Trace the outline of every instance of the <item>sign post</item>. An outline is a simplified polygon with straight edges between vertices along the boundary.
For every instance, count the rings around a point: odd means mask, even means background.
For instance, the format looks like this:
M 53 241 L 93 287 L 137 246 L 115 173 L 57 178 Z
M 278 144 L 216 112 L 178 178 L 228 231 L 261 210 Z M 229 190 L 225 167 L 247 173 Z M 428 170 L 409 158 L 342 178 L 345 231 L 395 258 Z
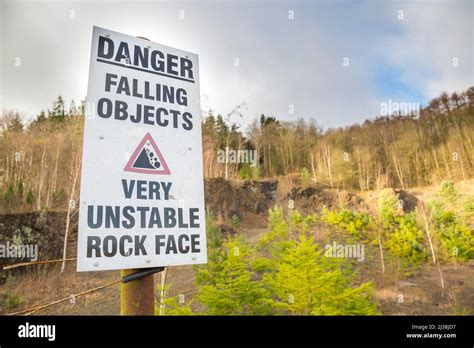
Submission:
M 154 311 L 154 274 L 167 266 L 207 263 L 205 220 L 198 59 L 198 55 L 94 26 L 93 33 L 84 133 L 77 263 L 77 271 L 122 270 L 121 315 L 152 315 Z
M 124 283 L 121 284 L 121 315 L 154 315 L 154 276 L 151 274 L 139 279 Z M 132 269 L 130 270 L 122 270 L 121 273 L 122 279 L 125 277 L 140 271 L 139 269 Z

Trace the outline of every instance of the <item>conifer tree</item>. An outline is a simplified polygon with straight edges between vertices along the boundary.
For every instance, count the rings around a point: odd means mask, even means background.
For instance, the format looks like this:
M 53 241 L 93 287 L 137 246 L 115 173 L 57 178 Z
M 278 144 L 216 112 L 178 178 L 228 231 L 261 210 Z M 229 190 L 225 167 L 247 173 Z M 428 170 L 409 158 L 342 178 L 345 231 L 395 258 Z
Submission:
M 348 271 L 343 268 L 339 260 L 328 258 L 323 255 L 323 250 L 319 249 L 313 238 L 302 233 L 299 240 L 292 243 L 291 247 L 287 248 L 285 254 L 279 259 L 274 260 L 275 264 L 275 271 L 264 275 L 264 282 L 273 296 L 269 301 L 276 313 L 302 315 L 373 315 L 378 313 L 373 297 L 373 283 L 365 283 L 359 286 L 352 286 Z
M 223 244 L 224 257 L 221 267 L 215 267 L 211 266 L 216 271 L 206 284 L 199 287 L 198 292 L 198 300 L 207 307 L 207 313 L 213 315 L 251 315 L 268 314 L 263 301 L 265 294 L 262 284 L 254 279 L 254 275 L 249 266 L 249 258 L 251 254 L 251 248 L 242 241 L 236 238 L 231 238 Z

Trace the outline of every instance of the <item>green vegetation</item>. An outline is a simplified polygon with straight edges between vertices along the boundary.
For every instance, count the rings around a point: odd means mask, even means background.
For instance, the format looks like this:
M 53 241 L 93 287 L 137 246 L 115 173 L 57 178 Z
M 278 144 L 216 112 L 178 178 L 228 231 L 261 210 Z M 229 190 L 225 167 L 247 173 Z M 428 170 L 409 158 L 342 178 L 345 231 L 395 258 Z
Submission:
M 379 218 L 383 224 L 390 224 L 395 218 L 401 214 L 399 202 L 400 202 L 399 197 L 390 189 L 385 189 L 380 192 L 378 203 L 378 210 Z
M 399 262 L 406 276 L 410 275 L 424 263 L 427 258 L 426 249 L 424 243 L 424 232 L 418 225 L 416 213 L 404 214 L 401 208 L 399 196 L 393 190 L 385 189 L 380 192 L 378 203 L 378 225 L 382 230 L 382 239 L 392 261 Z
M 301 182 L 302 186 L 306 186 L 310 184 L 311 182 L 311 175 L 308 169 L 304 167 L 303 168 L 300 175 Z
M 315 222 L 315 216 L 302 217 L 299 213 L 295 213 L 287 220 L 281 209 L 277 207 L 269 212 L 269 230 L 260 240 L 256 249 L 250 245 L 241 237 L 230 237 L 223 241 L 213 233 L 215 229 L 211 221 L 208 232 L 211 256 L 207 265 L 198 267 L 196 276 L 198 288 L 197 301 L 206 306 L 206 314 L 219 315 L 273 315 L 282 314 L 305 315 L 370 315 L 378 313 L 373 296 L 373 283 L 355 284 L 354 274 L 348 261 L 325 257 L 322 249 L 310 235 L 311 229 Z M 291 228 L 293 237 L 289 237 Z
M 2 298 L 0 302 L 0 308 L 4 307 L 7 309 L 12 309 L 16 308 L 22 304 L 24 302 L 21 296 L 13 292 L 12 287 L 12 276 L 13 275 L 9 274 L 6 280 L 6 288 Z
M 240 223 L 240 219 L 235 213 L 233 216 L 232 214 L 231 220 L 231 224 L 233 228 L 237 231 L 239 229 Z
M 220 271 L 215 273 L 211 279 L 206 283 L 201 283 L 198 289 L 198 293 L 197 300 L 207 307 L 207 313 L 213 315 L 249 315 L 270 314 L 263 300 L 265 297 L 265 290 L 262 283 L 256 280 L 254 276 L 254 272 L 250 269 L 249 265 L 252 254 L 252 248 L 244 241 L 237 238 L 229 238 L 222 246 L 223 259 Z
M 169 289 L 172 285 L 167 285 L 169 286 L 165 286 L 164 293 L 165 294 L 164 299 L 161 303 L 161 298 L 157 298 L 155 302 L 155 315 L 164 315 L 168 316 L 179 315 L 192 315 L 193 313 L 191 308 L 192 300 L 186 303 L 184 301 L 184 295 L 167 296 Z M 162 291 L 160 284 L 158 284 L 157 289 L 161 295 Z
M 223 238 L 209 217 L 208 235 L 210 257 L 207 265 L 197 267 L 198 302 L 206 307 L 205 314 L 226 315 L 373 315 L 379 312 L 375 303 L 372 283 L 358 283 L 354 265 L 347 257 L 339 258 L 328 257 L 324 250 L 314 239 L 322 223 L 340 228 L 345 235 L 341 237 L 344 243 L 361 243 L 366 246 L 380 243 L 385 255 L 388 268 L 400 268 L 406 276 L 410 276 L 430 259 L 430 248 L 425 229 L 427 221 L 437 257 L 444 261 L 454 260 L 461 262 L 473 258 L 474 238 L 465 221 L 463 209 L 458 208 L 463 196 L 456 192 L 455 185 L 443 183 L 437 196 L 429 205 L 429 217 L 417 209 L 409 213 L 403 213 L 398 195 L 392 190 L 380 191 L 377 216 L 342 208 L 338 210 L 323 209 L 321 213 L 304 216 L 297 211 L 292 211 L 287 214 L 278 205 L 268 212 L 268 231 L 262 235 L 254 247 L 248 243 L 242 235 Z M 448 202 L 453 210 L 447 210 Z
M 208 263 L 204 265 L 196 267 L 196 283 L 198 287 L 197 301 L 207 306 L 207 314 L 216 315 L 249 315 L 266 314 L 262 300 L 264 291 L 260 283 L 255 280 L 253 272 L 249 267 L 250 259 L 253 249 L 242 237 L 230 237 L 225 240 L 221 238 L 219 229 L 214 224 L 213 220 L 210 215 L 207 219 Z
M 452 182 L 443 182 L 440 187 L 438 196 L 430 202 L 430 216 L 432 220 L 435 231 L 435 236 L 441 250 L 440 258 L 447 260 L 468 260 L 474 258 L 474 237 L 467 223 L 467 218 L 469 218 L 469 199 L 466 207 L 459 209 L 458 207 L 460 199 L 459 195 Z
M 329 225 L 337 226 L 347 233 L 346 241 L 366 241 L 368 245 L 378 244 L 379 236 L 383 248 L 386 252 L 388 261 L 394 266 L 398 265 L 406 276 L 412 275 L 415 271 L 427 261 L 430 253 L 423 214 L 417 209 L 408 214 L 403 213 L 398 195 L 392 189 L 381 190 L 378 201 L 378 212 L 376 216 L 346 209 L 332 210 L 324 208 L 317 219 Z M 473 259 L 474 253 L 474 239 L 472 232 L 467 223 L 469 216 L 471 200 L 460 195 L 452 182 L 443 182 L 435 199 L 429 203 L 430 213 L 428 226 L 433 237 L 435 251 L 440 259 L 446 261 L 453 260 L 460 261 Z M 285 225 L 273 230 L 285 232 Z M 282 212 L 274 211 L 274 215 L 281 216 Z
M 239 174 L 239 178 L 243 180 L 247 180 L 252 179 L 252 170 L 251 166 L 247 163 L 244 163 L 240 169 Z
M 452 203 L 456 202 L 459 196 L 453 181 L 449 180 L 450 181 L 443 181 L 440 186 L 439 193 L 439 195 L 444 202 Z
M 346 209 L 342 209 L 338 211 L 331 211 L 326 208 L 324 208 L 321 214 L 320 220 L 328 224 L 338 226 L 348 232 L 356 239 L 361 239 L 367 237 L 367 231 L 374 226 L 373 219 L 366 213 L 362 213 L 354 211 L 350 211 Z
M 270 297 L 267 301 L 277 314 L 314 315 L 372 315 L 378 313 L 373 297 L 373 283 L 365 283 L 361 285 L 355 285 L 354 275 L 350 265 L 346 260 L 324 257 L 324 251 L 314 240 L 312 236 L 314 229 L 309 228 L 315 224 L 315 216 L 301 217 L 298 213 L 294 213 L 288 223 L 278 208 L 273 211 L 270 211 L 271 221 L 269 232 L 263 237 L 267 242 L 266 246 L 260 249 L 260 255 L 269 255 L 256 260 L 257 265 L 263 265 L 267 267 L 261 267 L 259 272 Z M 297 236 L 289 241 L 287 233 L 279 233 L 285 230 L 284 225 L 288 228 L 291 223 L 293 227 L 293 233 Z
M 415 270 L 424 263 L 427 258 L 426 249 L 424 242 L 424 235 L 422 230 L 418 227 L 416 219 L 416 214 L 412 213 L 404 216 L 395 217 L 392 221 L 391 228 L 386 235 L 386 247 L 389 253 L 392 257 L 400 260 L 406 275 L 410 275 Z

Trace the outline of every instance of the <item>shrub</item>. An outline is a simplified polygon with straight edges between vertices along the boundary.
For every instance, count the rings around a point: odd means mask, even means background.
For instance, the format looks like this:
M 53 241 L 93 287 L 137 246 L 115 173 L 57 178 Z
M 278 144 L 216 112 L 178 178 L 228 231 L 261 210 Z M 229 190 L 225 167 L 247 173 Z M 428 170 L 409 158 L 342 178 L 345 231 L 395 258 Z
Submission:
M 354 238 L 359 239 L 367 236 L 367 232 L 369 228 L 373 226 L 373 222 L 371 218 L 368 214 L 351 211 L 344 209 L 337 211 L 330 211 L 327 209 L 323 209 L 321 213 L 320 220 L 331 225 L 335 225 L 340 227 L 351 234 Z
M 208 252 L 208 264 L 194 266 L 196 273 L 196 285 L 202 285 L 207 284 L 212 282 L 216 274 L 222 271 L 225 255 L 222 249 L 223 247 L 223 242 L 220 229 L 215 224 L 214 217 L 209 213 L 206 218 L 206 228 Z
M 9 309 L 13 309 L 19 306 L 24 303 L 24 302 L 21 296 L 17 294 L 12 291 L 13 284 L 12 283 L 13 275 L 9 274 L 6 280 L 6 288 L 4 294 L 4 298 L 2 302 L 4 302 L 6 308 Z
M 303 168 L 300 175 L 301 183 L 303 186 L 311 184 L 311 175 L 309 171 L 306 167 L 303 167 Z
M 389 223 L 393 220 L 395 216 L 398 216 L 400 211 L 399 204 L 399 198 L 397 194 L 393 190 L 389 189 L 385 189 L 380 192 L 380 195 L 378 201 L 378 210 L 380 218 L 383 223 Z
M 455 221 L 454 223 L 446 225 L 441 225 L 438 233 L 438 237 L 440 240 L 447 258 L 452 258 L 466 260 L 474 258 L 474 238 L 470 229 L 465 224 Z
M 474 197 L 470 196 L 466 198 L 463 203 L 463 210 L 465 217 L 469 219 L 470 218 L 474 216 Z
M 436 200 L 430 203 L 430 215 L 434 223 L 436 240 L 438 240 L 442 250 L 442 258 L 448 259 L 467 260 L 474 258 L 474 238 L 470 229 L 462 217 L 458 216 L 452 211 L 446 210 L 441 202 Z
M 259 169 L 258 165 L 256 165 L 251 167 L 251 171 L 252 179 L 255 180 L 259 180 L 261 177 L 260 173 L 260 169 Z
M 240 179 L 245 180 L 252 179 L 252 169 L 248 163 L 244 163 L 246 164 L 243 164 L 239 171 L 239 175 Z
M 27 204 L 33 204 L 34 200 L 33 192 L 32 191 L 31 187 L 30 187 L 27 193 L 26 198 L 25 200 Z
M 164 290 L 165 296 L 164 300 L 161 308 L 161 304 L 158 299 L 155 303 L 155 315 L 169 315 L 167 316 L 176 315 L 193 315 L 191 307 L 192 300 L 186 303 L 181 301 L 181 295 L 170 296 L 166 296 L 167 292 L 168 292 L 171 285 L 167 285 Z M 157 289 L 160 294 L 162 293 L 161 285 L 157 283 Z
M 455 203 L 458 198 L 458 194 L 453 181 L 449 180 L 450 181 L 443 181 L 440 186 L 439 190 L 439 194 L 442 199 L 450 203 Z
M 231 219 L 231 223 L 232 227 L 236 230 L 238 230 L 240 225 L 240 221 L 239 217 L 235 214 L 233 215 L 232 215 Z
M 262 248 L 268 245 L 273 242 L 277 241 L 286 240 L 289 235 L 289 227 L 285 219 L 283 211 L 280 207 L 276 206 L 268 211 L 268 226 L 269 232 L 265 233 L 260 239 L 258 243 L 258 248 Z
M 425 247 L 423 243 L 423 239 L 424 235 L 422 230 L 417 226 L 415 213 L 404 216 L 396 217 L 393 223 L 393 230 L 387 234 L 387 239 L 386 246 L 390 255 L 394 256 L 400 259 L 406 275 L 410 275 L 412 271 L 421 265 L 426 260 L 427 256 Z

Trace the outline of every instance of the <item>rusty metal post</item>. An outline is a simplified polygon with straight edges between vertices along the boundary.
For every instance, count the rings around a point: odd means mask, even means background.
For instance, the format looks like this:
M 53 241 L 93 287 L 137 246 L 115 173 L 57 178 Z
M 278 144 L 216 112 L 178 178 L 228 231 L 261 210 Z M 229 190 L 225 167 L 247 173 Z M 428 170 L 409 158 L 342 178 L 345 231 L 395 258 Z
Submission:
M 132 281 L 121 284 L 121 315 L 154 315 L 155 304 L 154 301 L 154 274 L 151 274 Z M 122 279 L 127 276 L 142 271 L 139 269 L 129 269 L 125 270 L 121 270 Z

